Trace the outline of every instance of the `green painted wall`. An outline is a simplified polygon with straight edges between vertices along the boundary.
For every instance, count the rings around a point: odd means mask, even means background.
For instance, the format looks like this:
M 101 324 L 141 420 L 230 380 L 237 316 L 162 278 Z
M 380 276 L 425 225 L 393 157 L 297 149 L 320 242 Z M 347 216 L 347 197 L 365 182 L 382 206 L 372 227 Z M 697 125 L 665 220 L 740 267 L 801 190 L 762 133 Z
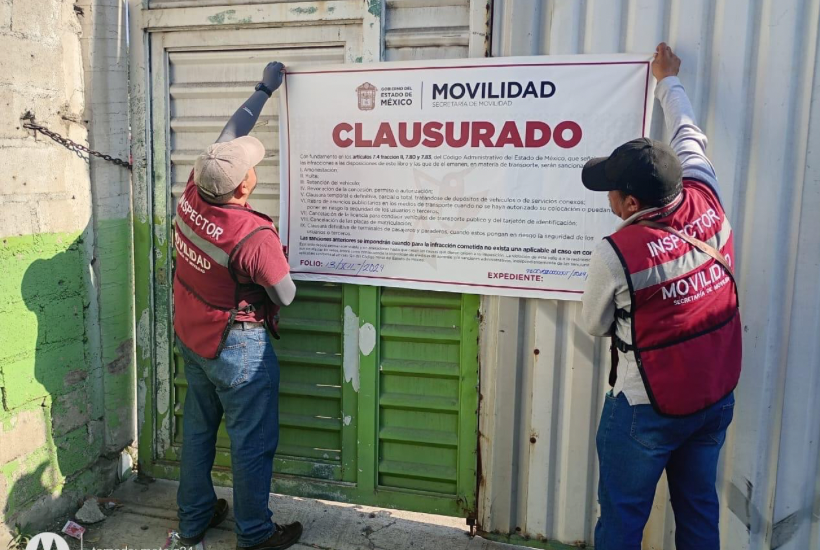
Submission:
M 20 118 L 29 112 L 37 122 L 66 137 L 119 157 L 128 157 L 127 66 L 124 13 L 119 0 L 0 0 L 0 39 L 9 51 L 28 53 L 0 58 L 1 142 L 0 159 L 0 550 L 7 545 L 8 529 L 19 523 L 37 529 L 54 518 L 73 513 L 84 496 L 105 493 L 115 484 L 121 453 L 136 437 L 133 344 L 133 279 L 130 172 L 103 160 L 86 158 L 23 126 Z
M 131 443 L 134 438 L 135 413 L 134 400 L 135 388 L 133 294 L 132 243 L 131 239 L 132 221 L 127 218 L 97 221 L 95 234 L 96 240 L 95 255 L 97 259 L 95 265 L 98 278 L 99 321 L 103 370 L 105 441 L 106 451 L 118 451 Z
M 98 416 L 102 397 L 94 382 L 100 375 L 92 371 L 87 333 L 89 298 L 83 236 L 79 233 L 0 238 L 0 394 L 2 401 L 0 416 L 0 514 L 5 523 L 9 523 L 44 495 L 59 495 L 69 490 L 81 495 L 99 485 L 99 474 L 92 467 L 102 454 L 104 441 L 102 418 Z

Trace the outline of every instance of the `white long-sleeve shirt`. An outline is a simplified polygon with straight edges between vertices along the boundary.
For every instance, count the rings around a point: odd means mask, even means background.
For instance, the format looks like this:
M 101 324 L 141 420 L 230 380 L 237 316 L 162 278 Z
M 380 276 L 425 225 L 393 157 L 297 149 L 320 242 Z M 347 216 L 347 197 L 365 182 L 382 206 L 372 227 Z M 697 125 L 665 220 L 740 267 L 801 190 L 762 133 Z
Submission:
M 719 197 L 720 193 L 714 168 L 706 155 L 707 138 L 696 124 L 692 106 L 678 77 L 670 76 L 659 82 L 655 92 L 663 110 L 666 126 L 672 136 L 671 145 L 681 161 L 684 180 L 690 178 L 702 181 L 710 185 Z M 616 308 L 631 311 L 631 300 L 623 267 L 610 243 L 604 239 L 595 249 L 591 257 L 583 300 L 582 322 L 586 331 L 595 336 L 609 336 Z M 623 392 L 631 405 L 650 404 L 649 399 L 637 366 L 633 352 L 623 353 L 619 351 L 618 377 L 612 393 L 616 396 Z M 617 336 L 627 344 L 632 344 L 631 321 L 618 318 L 616 326 Z M 630 224 L 639 216 L 657 209 L 649 208 L 635 214 L 621 224 L 620 229 Z

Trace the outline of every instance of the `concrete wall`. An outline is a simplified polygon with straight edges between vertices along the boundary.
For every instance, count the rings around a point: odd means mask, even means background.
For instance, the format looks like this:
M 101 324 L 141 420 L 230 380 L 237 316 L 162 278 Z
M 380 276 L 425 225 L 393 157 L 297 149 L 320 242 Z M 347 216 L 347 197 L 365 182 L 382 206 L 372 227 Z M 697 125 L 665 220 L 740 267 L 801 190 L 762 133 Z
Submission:
M 112 172 L 21 126 L 21 116 L 30 110 L 38 122 L 77 142 L 112 151 L 119 156 L 127 149 L 126 98 L 121 98 L 121 117 L 111 116 L 118 107 L 100 108 L 100 100 L 121 76 L 120 95 L 125 88 L 124 25 L 105 11 L 117 1 L 75 3 L 67 0 L 0 0 L 0 100 L 0 366 L 0 544 L 5 537 L 4 528 L 27 523 L 36 529 L 45 521 L 75 507 L 84 496 L 104 492 L 116 481 L 120 451 L 133 441 L 133 334 L 128 172 L 119 166 Z M 121 64 L 110 52 L 122 47 Z
M 690 97 L 699 124 L 709 139 L 708 155 L 716 170 L 723 200 L 735 232 L 735 250 L 743 324 L 743 373 L 735 394 L 737 401 L 718 474 L 722 548 L 730 550 L 820 550 L 820 259 L 820 25 L 820 0 L 749 1 L 745 0 L 671 0 L 659 1 L 493 0 L 492 56 L 627 52 L 648 54 L 664 39 L 682 59 L 680 78 Z M 596 433 L 606 390 L 609 361 L 608 340 L 590 338 L 580 327 L 581 304 L 561 301 L 492 298 L 486 302 L 482 365 L 482 493 L 479 524 L 481 529 L 537 540 L 592 543 L 598 513 Z M 657 550 L 674 549 L 675 525 L 666 480 L 660 481 L 642 548 Z M 656 104 L 650 136 L 667 141 L 661 109 Z
M 122 167 L 94 157 L 90 162 L 91 189 L 93 201 L 94 256 L 96 260 L 93 264 L 96 296 L 99 302 L 99 316 L 105 419 L 105 451 L 117 451 L 132 442 L 136 436 L 133 295 L 133 261 L 130 172 Z M 89 131 L 88 141 L 91 147 L 121 159 L 129 159 L 128 120 L 128 96 L 125 0 L 76 0 L 83 13 L 81 19 L 83 26 L 82 46 L 85 80 L 85 104 L 84 121 Z

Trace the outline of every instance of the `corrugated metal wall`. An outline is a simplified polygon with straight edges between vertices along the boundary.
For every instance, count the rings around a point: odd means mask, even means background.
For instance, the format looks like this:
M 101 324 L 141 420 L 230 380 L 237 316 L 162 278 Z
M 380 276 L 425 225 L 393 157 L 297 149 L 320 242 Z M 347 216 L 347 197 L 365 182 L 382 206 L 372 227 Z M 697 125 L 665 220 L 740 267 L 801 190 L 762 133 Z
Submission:
M 383 25 L 384 43 L 384 61 L 432 59 L 451 59 L 468 57 L 470 37 L 470 13 L 471 5 L 481 5 L 479 11 L 481 13 L 488 0 L 382 0 L 385 8 Z M 307 9 L 319 3 L 308 0 L 147 0 L 151 9 L 214 6 L 226 6 L 283 3 L 310 3 Z M 484 39 L 484 20 L 480 20 L 479 39 Z M 369 0 L 347 0 L 351 2 L 363 2 Z
M 168 85 L 170 120 L 169 126 L 172 181 L 172 195 L 176 200 L 184 190 L 197 157 L 217 136 L 237 107 L 247 98 L 269 60 L 276 59 L 285 63 L 316 64 L 343 63 L 345 50 L 341 45 L 309 48 L 249 49 L 224 49 L 220 51 L 175 51 L 168 54 Z M 253 133 L 269 146 L 266 156 L 256 169 L 260 184 L 254 193 L 254 208 L 269 215 L 278 223 L 279 207 L 279 159 L 277 147 L 279 140 L 278 91 L 273 100 L 268 101 Z
M 744 326 L 744 369 L 734 421 L 726 444 L 719 487 L 723 506 L 721 524 L 725 549 L 820 549 L 820 168 L 820 93 L 818 45 L 819 0 L 495 0 L 492 39 L 493 56 L 653 51 L 658 41 L 667 40 L 683 60 L 681 77 L 710 141 L 709 153 L 717 169 L 727 207 L 736 232 Z M 482 339 L 482 376 L 480 521 L 483 530 L 590 544 L 597 515 L 596 491 L 597 477 L 594 437 L 602 403 L 608 359 L 603 343 L 587 336 L 579 326 L 580 303 L 486 298 Z M 674 521 L 662 481 L 643 547 L 673 549 Z M 660 109 L 656 109 L 652 137 L 664 138 Z
M 386 0 L 386 8 L 384 24 L 385 61 L 464 58 L 468 56 L 469 36 L 469 18 L 470 0 Z
M 242 5 L 265 4 L 288 3 L 311 2 L 315 0 L 148 0 L 148 6 L 150 9 L 171 8 L 194 7 L 218 6 L 227 5 Z

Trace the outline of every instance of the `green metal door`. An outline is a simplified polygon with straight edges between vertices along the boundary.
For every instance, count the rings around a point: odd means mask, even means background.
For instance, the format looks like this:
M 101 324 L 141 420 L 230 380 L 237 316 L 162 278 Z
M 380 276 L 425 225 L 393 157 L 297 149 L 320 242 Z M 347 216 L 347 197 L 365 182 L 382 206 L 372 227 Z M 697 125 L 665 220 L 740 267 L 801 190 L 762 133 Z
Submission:
M 478 297 L 468 295 L 388 289 L 381 289 L 379 296 L 379 350 L 376 358 L 377 372 L 378 485 L 382 488 L 391 488 L 454 496 L 459 500 L 461 508 L 468 510 L 475 499 L 478 392 L 477 338 L 478 334 Z
M 280 440 L 275 465 L 274 491 L 295 495 L 469 517 L 476 513 L 478 374 L 478 296 L 358 286 L 298 282 L 297 301 L 282 312 L 281 339 L 273 343 L 281 366 L 280 407 Z M 219 7 L 191 9 L 216 26 L 211 30 L 181 30 L 172 9 L 166 17 L 150 16 L 155 25 L 169 25 L 147 34 L 144 44 L 151 56 L 136 72 L 147 71 L 146 79 L 134 78 L 134 83 L 151 82 L 148 96 L 136 85 L 134 101 L 146 116 L 149 169 L 135 168 L 135 245 L 137 293 L 140 424 L 140 469 L 147 474 L 170 479 L 178 478 L 186 388 L 184 365 L 175 351 L 172 324 L 172 213 L 197 156 L 213 139 L 271 58 L 290 63 L 351 63 L 379 51 L 380 19 L 356 2 L 327 16 L 339 18 L 340 24 L 317 19 L 314 25 L 286 26 L 272 34 L 268 28 L 221 28 Z M 267 105 L 254 132 L 270 150 L 258 168 L 259 184 L 252 200 L 254 207 L 275 216 L 279 209 L 278 101 Z M 221 484 L 231 484 L 229 440 L 224 429 L 219 434 L 214 479 Z M 267 17 L 304 17 L 293 10 L 271 10 Z M 360 26 L 349 24 L 356 12 L 362 17 Z

